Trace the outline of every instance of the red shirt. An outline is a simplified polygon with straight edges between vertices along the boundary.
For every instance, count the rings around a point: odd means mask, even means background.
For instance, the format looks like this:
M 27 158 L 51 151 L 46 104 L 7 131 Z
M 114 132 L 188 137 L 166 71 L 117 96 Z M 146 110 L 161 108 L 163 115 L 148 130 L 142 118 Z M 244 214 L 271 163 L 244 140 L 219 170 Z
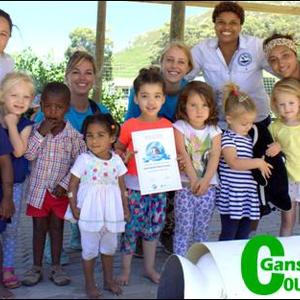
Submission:
M 132 136 L 132 132 L 134 132 L 153 129 L 168 128 L 173 128 L 172 123 L 168 120 L 164 118 L 159 119 L 158 121 L 150 122 L 140 120 L 136 118 L 132 118 L 127 121 L 121 126 L 121 131 L 119 139 L 119 142 L 123 144 L 126 148 L 126 149 L 130 151 L 134 151 L 133 147 Z M 128 162 L 127 169 L 128 167 L 128 174 L 132 175 L 137 176 L 137 171 L 135 157 L 132 155 Z

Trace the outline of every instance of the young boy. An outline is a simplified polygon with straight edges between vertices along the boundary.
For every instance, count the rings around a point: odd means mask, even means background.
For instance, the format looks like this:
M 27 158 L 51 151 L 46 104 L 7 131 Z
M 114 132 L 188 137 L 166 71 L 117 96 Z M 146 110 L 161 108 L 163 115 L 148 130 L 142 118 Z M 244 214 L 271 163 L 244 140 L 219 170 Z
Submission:
M 70 124 L 63 119 L 69 108 L 70 102 L 70 92 L 67 86 L 61 83 L 53 82 L 46 85 L 41 97 L 41 106 L 45 119 L 42 123 L 35 126 L 29 139 L 28 147 L 25 157 L 31 162 L 31 173 L 29 178 L 27 198 L 28 205 L 26 215 L 33 217 L 33 268 L 26 273 L 22 282 L 24 285 L 31 286 L 37 284 L 42 278 L 42 261 L 46 235 L 49 230 L 50 234 L 52 259 L 52 266 L 49 277 L 55 284 L 60 286 L 70 284 L 70 279 L 62 269 L 60 263 L 60 258 L 63 240 L 64 215 L 68 204 L 68 199 L 66 193 L 68 187 L 70 176 L 69 172 L 75 160 L 79 154 L 86 151 L 86 147 L 81 134 L 76 131 Z
M 1 125 L 0 126 L 0 187 L 0 234 L 4 231 L 6 227 L 7 219 L 11 217 L 14 213 L 13 194 L 13 169 L 10 154 L 13 150 L 11 145 L 8 139 L 6 134 Z M 2 286 L 2 278 L 0 278 L 0 298 L 8 298 L 14 295 Z M 1 268 L 0 273 L 2 276 L 2 246 L 0 242 L 0 264 Z

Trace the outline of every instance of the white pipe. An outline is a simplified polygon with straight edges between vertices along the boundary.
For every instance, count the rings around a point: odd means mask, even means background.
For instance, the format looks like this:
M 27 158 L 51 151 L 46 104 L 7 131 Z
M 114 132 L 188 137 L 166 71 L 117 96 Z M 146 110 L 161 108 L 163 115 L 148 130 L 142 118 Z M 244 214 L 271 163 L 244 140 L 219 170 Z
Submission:
M 236 240 L 232 241 L 198 243 L 194 244 L 189 250 L 186 257 L 182 257 L 178 255 L 172 255 L 165 263 L 162 274 L 157 296 L 158 299 L 213 299 L 211 298 L 222 299 L 226 298 L 235 299 L 283 299 L 300 299 L 300 291 L 295 290 L 289 291 L 285 290 L 283 286 L 273 294 L 267 295 L 262 295 L 252 292 L 246 285 L 243 279 L 241 269 L 241 262 L 242 254 L 249 240 Z M 257 263 L 259 281 L 264 284 L 269 284 L 273 272 L 284 274 L 285 278 L 298 278 L 300 287 L 300 236 L 296 236 L 286 238 L 278 238 L 284 249 L 284 257 L 271 256 L 270 252 L 271 248 L 264 246 L 259 249 Z M 261 264 L 266 257 L 271 257 L 273 262 L 277 260 L 299 262 L 299 271 L 272 271 L 261 270 Z M 251 276 L 249 267 L 249 274 L 247 274 L 247 264 L 245 274 Z

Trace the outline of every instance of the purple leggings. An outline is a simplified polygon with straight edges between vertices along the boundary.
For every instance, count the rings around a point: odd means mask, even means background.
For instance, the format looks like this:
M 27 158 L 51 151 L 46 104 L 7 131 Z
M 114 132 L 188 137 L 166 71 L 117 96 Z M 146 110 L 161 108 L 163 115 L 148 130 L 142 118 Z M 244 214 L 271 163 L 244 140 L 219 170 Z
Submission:
M 190 246 L 194 243 L 207 241 L 208 237 L 208 229 L 213 213 L 215 206 L 215 201 L 216 191 L 215 187 L 211 187 L 204 196 L 196 196 L 191 192 L 189 188 L 184 188 L 176 192 L 174 200 L 175 224 L 175 230 L 173 248 L 174 246 L 174 253 L 178 255 L 185 256 Z

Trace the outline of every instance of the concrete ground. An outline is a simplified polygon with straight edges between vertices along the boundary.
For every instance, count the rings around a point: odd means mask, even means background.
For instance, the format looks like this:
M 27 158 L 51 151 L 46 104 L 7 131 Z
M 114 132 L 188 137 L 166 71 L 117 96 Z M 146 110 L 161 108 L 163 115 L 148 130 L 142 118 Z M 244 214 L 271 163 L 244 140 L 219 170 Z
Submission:
M 65 248 L 70 256 L 70 263 L 64 268 L 70 276 L 72 281 L 70 285 L 63 287 L 55 286 L 48 278 L 49 265 L 45 265 L 44 272 L 44 280 L 34 287 L 27 287 L 21 286 L 20 288 L 12 290 L 17 299 L 64 299 L 68 298 L 73 299 L 86 299 L 84 288 L 84 282 L 81 264 L 81 253 L 72 251 L 68 248 L 69 234 L 69 227 L 66 223 L 65 236 Z M 103 298 L 116 299 L 136 299 L 141 298 L 148 299 L 152 299 L 156 298 L 157 286 L 142 276 L 143 264 L 143 260 L 139 258 L 133 258 L 133 270 L 129 286 L 124 287 L 123 296 L 115 296 L 105 290 L 103 293 Z M 23 214 L 20 228 L 18 236 L 17 269 L 17 273 L 22 279 L 22 274 L 31 267 L 32 261 L 32 227 L 31 218 L 27 217 Z M 261 220 L 256 234 L 265 233 L 278 235 L 280 220 L 280 212 L 272 212 L 273 213 L 265 217 Z M 220 230 L 220 219 L 216 210 L 210 229 L 210 236 L 209 240 L 213 241 L 217 240 Z M 157 260 L 156 258 L 157 269 L 160 270 L 168 256 L 160 246 L 157 251 Z M 120 273 L 121 263 L 120 253 L 117 253 L 115 257 L 114 272 L 116 275 Z M 97 281 L 102 287 L 102 272 L 99 267 L 97 270 Z M 299 222 L 296 227 L 295 234 L 300 234 Z

